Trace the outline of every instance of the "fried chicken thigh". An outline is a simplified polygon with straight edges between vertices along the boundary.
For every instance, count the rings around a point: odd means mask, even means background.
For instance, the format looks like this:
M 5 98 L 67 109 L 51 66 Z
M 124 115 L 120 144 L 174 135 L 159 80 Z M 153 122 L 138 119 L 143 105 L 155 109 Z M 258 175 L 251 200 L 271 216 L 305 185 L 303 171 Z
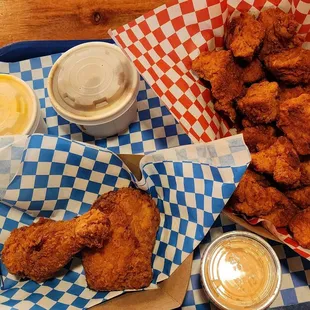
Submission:
M 310 50 L 306 50 L 301 48 L 294 48 L 275 54 L 270 55 L 265 58 L 265 64 L 267 69 L 279 80 L 287 84 L 294 85 L 303 83 L 304 84 L 310 83 Z
M 270 186 L 270 185 L 264 177 L 248 169 L 242 178 L 239 184 L 230 201 L 230 205 L 232 206 L 235 211 L 246 214 L 248 216 L 260 216 L 270 214 L 270 212 L 275 212 L 275 210 L 286 209 L 295 209 L 295 206 L 289 200 L 285 195 L 275 188 Z M 278 211 L 277 211 L 278 215 L 282 214 Z M 281 220 L 281 225 L 282 227 L 283 220 Z M 277 217 L 274 213 L 273 217 Z M 294 214 L 291 211 L 290 214 Z M 277 221 L 280 223 L 280 220 Z
M 308 208 L 304 210 L 299 212 L 291 221 L 289 225 L 289 227 L 294 237 L 301 246 L 305 248 L 310 249 L 310 208 Z
M 275 181 L 283 185 L 288 186 L 294 186 L 298 185 L 301 176 L 300 167 L 300 162 L 299 157 L 291 142 L 285 137 L 279 137 L 275 143 L 267 149 L 261 151 L 257 153 L 252 154 L 252 159 L 251 163 L 254 169 L 259 172 L 268 174 L 272 175 Z
M 273 121 L 277 118 L 279 108 L 279 104 L 277 98 L 279 88 L 277 82 L 272 82 L 262 81 L 264 82 L 257 83 L 250 86 L 247 91 L 245 96 L 237 101 L 238 107 L 243 114 L 252 122 L 256 124 L 265 124 L 269 123 Z
M 210 82 L 213 96 L 217 101 L 215 108 L 216 110 L 224 113 L 234 121 L 236 114 L 232 104 L 234 99 L 240 96 L 243 92 L 242 69 L 235 62 L 231 51 L 220 50 L 222 51 L 203 52 L 192 62 L 192 69 L 197 73 L 200 78 Z
M 297 47 L 302 45 L 303 41 L 301 37 L 297 36 L 298 23 L 294 20 L 294 16 L 292 14 L 288 14 L 277 8 L 270 8 L 260 13 L 258 20 L 260 22 L 264 25 L 265 29 L 265 36 L 263 42 L 262 48 L 260 52 L 259 57 L 262 61 L 268 55 L 282 51 L 284 49 Z
M 77 253 L 84 247 L 102 247 L 105 240 L 108 238 L 110 230 L 110 223 L 106 215 L 97 210 L 92 210 L 79 217 L 68 221 L 55 221 L 50 219 L 40 218 L 38 222 L 30 225 L 29 227 L 23 227 L 13 230 L 4 245 L 2 253 L 2 259 L 9 272 L 23 278 L 29 278 L 37 282 L 42 282 L 55 276 L 56 272 L 66 265 L 72 258 Z
M 160 220 L 159 211 L 151 197 L 137 189 L 125 188 L 105 194 L 96 200 L 92 206 L 92 210 L 99 210 L 110 219 L 112 232 L 111 238 L 108 241 L 101 249 L 85 249 L 82 253 L 83 258 L 82 260 L 85 271 L 87 283 L 90 288 L 98 291 L 132 289 L 136 289 L 148 286 L 152 279 L 151 257 Z
M 295 148 L 300 155 L 306 155 L 310 154 L 310 95 L 304 94 L 298 97 L 290 99 L 285 101 L 280 104 L 280 108 L 279 119 L 277 123 L 278 126 L 292 142 Z
M 256 20 L 255 17 L 247 13 L 241 13 L 241 15 L 232 19 L 228 25 L 227 29 L 226 44 L 226 48 L 231 50 L 234 56 L 243 60 L 250 62 L 258 49 L 265 35 L 265 29 L 262 23 Z

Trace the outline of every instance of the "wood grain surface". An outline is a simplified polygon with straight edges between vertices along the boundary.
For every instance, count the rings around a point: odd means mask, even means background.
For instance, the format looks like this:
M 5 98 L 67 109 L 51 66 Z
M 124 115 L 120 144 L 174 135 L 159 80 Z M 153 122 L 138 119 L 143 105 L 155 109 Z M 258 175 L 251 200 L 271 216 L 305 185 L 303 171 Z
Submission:
M 101 39 L 109 37 L 107 31 L 111 28 L 115 28 L 124 24 L 134 19 L 152 9 L 166 2 L 164 0 L 0 0 L 0 23 L 1 27 L 0 42 L 0 47 L 13 42 L 28 40 L 61 40 L 84 39 Z

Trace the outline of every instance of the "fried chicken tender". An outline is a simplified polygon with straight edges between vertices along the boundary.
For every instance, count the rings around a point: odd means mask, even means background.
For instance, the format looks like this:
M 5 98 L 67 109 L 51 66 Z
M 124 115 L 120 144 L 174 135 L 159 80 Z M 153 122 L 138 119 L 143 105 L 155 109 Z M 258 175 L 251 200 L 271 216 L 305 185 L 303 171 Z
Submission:
M 290 99 L 283 102 L 280 105 L 279 119 L 277 123 L 278 126 L 292 142 L 295 148 L 300 155 L 306 155 L 310 154 L 310 95 L 304 94 L 298 97 Z
M 310 208 L 308 208 L 304 210 L 299 212 L 291 221 L 289 225 L 290 230 L 292 233 L 297 242 L 303 247 L 307 249 L 310 249 Z
M 279 80 L 287 84 L 292 85 L 300 84 L 304 83 L 305 84 L 310 83 L 310 50 L 299 48 L 294 48 L 276 54 L 268 55 L 265 59 L 265 65 L 268 70 Z
M 294 19 L 294 15 L 285 13 L 277 8 L 270 8 L 260 13 L 258 20 L 260 22 L 264 25 L 265 29 L 265 36 L 263 42 L 262 48 L 260 52 L 259 57 L 262 61 L 268 55 L 282 51 L 284 49 L 297 47 L 302 45 L 303 39 L 296 34 L 297 33 L 298 23 Z
M 267 124 L 273 121 L 277 118 L 279 108 L 279 104 L 277 98 L 279 88 L 277 82 L 270 82 L 264 81 L 259 83 L 254 84 L 250 87 L 248 89 L 245 96 L 237 101 L 237 105 L 241 112 L 252 122 L 256 124 Z
M 271 127 L 273 126 L 269 126 L 257 125 L 259 126 L 251 127 L 247 127 L 241 132 L 243 135 L 245 143 L 248 147 L 251 153 L 254 153 L 268 148 L 277 141 L 275 128 Z
M 300 162 L 299 157 L 291 142 L 285 137 L 279 137 L 275 143 L 270 147 L 257 153 L 252 154 L 252 159 L 251 163 L 253 168 L 257 171 L 262 173 L 266 173 L 272 175 L 274 180 L 282 185 L 294 187 L 294 186 L 299 185 L 299 181 L 301 176 L 300 167 Z
M 92 210 L 99 210 L 108 217 L 111 223 L 112 231 L 111 239 L 99 250 L 93 249 L 85 249 L 82 253 L 82 260 L 85 271 L 87 283 L 90 288 L 98 291 L 132 289 L 137 289 L 148 286 L 152 279 L 151 257 L 160 220 L 159 211 L 151 197 L 147 194 L 137 189 L 125 188 L 116 191 L 107 193 L 97 199 L 92 206 Z
M 301 85 L 290 88 L 284 88 L 282 87 L 280 88 L 279 99 L 281 102 L 290 99 L 298 97 L 303 94 L 309 94 L 310 96 L 310 85 L 303 86 L 299 86 Z
M 300 188 L 293 190 L 288 191 L 285 193 L 287 197 L 291 200 L 299 207 L 303 209 L 310 207 L 310 186 L 305 186 L 307 187 Z
M 251 84 L 257 82 L 261 80 L 265 77 L 265 73 L 262 66 L 261 62 L 257 59 L 255 59 L 244 68 L 243 69 L 243 80 L 245 84 Z
M 38 222 L 30 225 L 29 227 L 23 227 L 13 230 L 4 245 L 2 253 L 2 260 L 9 272 L 23 278 L 29 278 L 37 282 L 42 282 L 55 276 L 56 272 L 66 265 L 76 253 L 85 247 L 102 247 L 105 240 L 108 238 L 110 230 L 110 223 L 106 215 L 97 210 L 92 210 L 79 217 L 68 221 L 55 221 L 50 219 L 40 218 Z
M 197 73 L 200 78 L 210 82 L 213 97 L 217 100 L 215 107 L 216 111 L 223 112 L 234 120 L 235 114 L 233 110 L 232 103 L 234 99 L 242 95 L 243 90 L 242 69 L 235 62 L 231 51 L 220 50 L 222 51 L 203 52 L 192 62 L 192 69 Z
M 246 61 L 250 62 L 257 51 L 265 35 L 265 29 L 262 23 L 256 20 L 254 16 L 247 13 L 241 13 L 241 15 L 232 19 L 228 25 L 227 29 L 226 44 L 226 48 L 231 50 L 234 56 Z
M 286 196 L 275 188 L 270 186 L 268 182 L 263 176 L 256 173 L 248 169 L 242 178 L 230 201 L 230 204 L 236 212 L 242 213 L 248 216 L 260 216 L 268 214 L 274 210 L 279 209 L 285 208 L 289 208 L 291 203 Z

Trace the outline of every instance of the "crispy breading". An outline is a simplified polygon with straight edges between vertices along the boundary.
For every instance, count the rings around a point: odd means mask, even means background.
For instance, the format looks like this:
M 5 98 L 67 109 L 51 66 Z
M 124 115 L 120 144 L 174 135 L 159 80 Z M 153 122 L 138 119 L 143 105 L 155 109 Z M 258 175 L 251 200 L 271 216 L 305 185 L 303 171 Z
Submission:
M 280 103 L 279 119 L 277 123 L 278 126 L 292 142 L 295 148 L 300 155 L 306 155 L 310 154 L 310 95 L 304 94 L 298 97 L 290 99 Z
M 303 162 L 302 161 L 300 166 L 301 176 L 300 180 L 303 185 L 310 185 L 310 160 Z
M 291 200 L 299 207 L 303 209 L 310 207 L 310 186 L 306 186 L 306 187 L 299 188 L 297 189 L 288 191 L 285 193 L 287 197 Z
M 272 175 L 274 180 L 279 183 L 284 185 L 293 187 L 299 184 L 301 174 L 300 169 L 300 162 L 299 157 L 291 142 L 285 137 L 279 137 L 274 144 L 267 149 L 260 151 L 256 153 L 252 154 L 252 159 L 251 164 L 253 168 L 257 171 L 262 173 L 266 173 Z
M 108 242 L 100 250 L 86 249 L 82 253 L 82 260 L 88 285 L 92 289 L 100 291 L 112 290 L 137 289 L 148 286 L 152 279 L 151 257 L 160 220 L 159 211 L 151 197 L 147 194 L 139 190 L 130 188 L 124 188 L 103 195 L 94 202 L 92 209 L 97 209 L 107 215 L 111 223 L 112 236 Z
M 236 109 L 234 108 L 234 104 L 231 102 L 222 103 L 218 101 L 217 100 L 214 104 L 214 109 L 218 112 L 222 114 L 225 116 L 229 117 L 230 120 L 234 121 L 236 118 L 237 112 L 236 114 Z
M 270 186 L 266 179 L 262 176 L 248 169 L 242 178 L 239 184 L 230 201 L 230 205 L 232 206 L 235 211 L 246 214 L 248 216 L 260 216 L 268 214 L 274 210 L 279 209 L 285 208 L 289 208 L 291 202 L 286 198 L 287 197 L 275 188 Z
M 233 18 L 228 24 L 227 29 L 226 44 L 226 48 L 231 50 L 234 56 L 246 61 L 251 61 L 254 55 L 257 51 L 265 35 L 265 28 L 262 23 L 256 20 L 254 16 L 247 13 L 241 13 L 241 15 Z
M 218 101 L 216 107 L 217 110 L 226 110 L 232 104 L 233 100 L 242 95 L 243 89 L 242 70 L 235 62 L 231 51 L 227 51 L 221 50 L 222 51 L 203 52 L 192 62 L 192 69 L 197 73 L 200 78 L 210 82 L 213 97 Z
M 91 247 L 102 247 L 104 242 L 108 238 L 110 231 L 110 222 L 104 214 L 97 210 L 92 210 L 77 218 L 67 221 L 55 221 L 50 219 L 40 218 L 38 222 L 30 225 L 29 227 L 24 227 L 13 230 L 4 245 L 2 253 L 2 260 L 9 272 L 23 278 L 29 278 L 37 282 L 41 282 L 46 280 L 55 276 L 56 272 L 66 265 L 76 253 L 86 246 Z
M 293 234 L 294 238 L 301 246 L 305 248 L 310 249 L 310 208 L 308 208 L 304 210 L 299 212 L 291 221 L 289 225 L 290 230 Z
M 294 48 L 279 53 L 268 55 L 265 59 L 265 65 L 268 70 L 279 80 L 289 85 L 304 84 L 310 83 L 310 50 L 299 48 Z
M 244 128 L 251 127 L 255 127 L 255 124 L 251 122 L 248 118 L 244 117 L 242 120 L 242 125 Z
M 310 94 L 310 85 L 303 86 L 299 85 L 300 86 L 290 87 L 292 88 L 282 87 L 280 89 L 279 96 L 279 100 L 282 101 L 286 101 L 286 100 L 298 97 L 303 94 Z
M 243 69 L 243 73 L 242 77 L 245 84 L 251 84 L 257 82 L 261 80 L 265 77 L 265 73 L 262 66 L 261 62 L 257 59 L 255 59 L 244 68 Z
M 251 127 L 247 127 L 241 132 L 243 135 L 244 140 L 250 151 L 252 153 L 263 150 L 271 146 L 271 145 L 277 141 L 275 128 L 271 126 L 258 125 L 258 126 Z
M 257 83 L 250 86 L 247 91 L 245 96 L 237 101 L 237 105 L 241 112 L 252 122 L 256 124 L 266 124 L 276 120 L 278 113 L 279 108 L 279 104 L 277 98 L 279 88 L 277 82 L 272 82 L 262 81 L 264 82 Z
M 293 14 L 288 14 L 282 11 L 278 8 L 270 8 L 260 13 L 258 20 L 260 22 L 264 25 L 265 29 L 265 36 L 263 42 L 262 48 L 258 57 L 262 60 L 268 55 L 282 51 L 284 49 L 297 47 L 302 45 L 303 39 L 297 35 L 298 22 L 294 18 Z
M 279 203 L 278 203 L 276 208 L 275 208 L 269 213 L 265 215 L 261 215 L 260 218 L 270 221 L 275 227 L 283 227 L 288 226 L 289 223 L 299 210 L 299 208 L 293 203 L 288 199 L 283 199 L 282 192 L 280 195 L 278 192 L 279 198 Z

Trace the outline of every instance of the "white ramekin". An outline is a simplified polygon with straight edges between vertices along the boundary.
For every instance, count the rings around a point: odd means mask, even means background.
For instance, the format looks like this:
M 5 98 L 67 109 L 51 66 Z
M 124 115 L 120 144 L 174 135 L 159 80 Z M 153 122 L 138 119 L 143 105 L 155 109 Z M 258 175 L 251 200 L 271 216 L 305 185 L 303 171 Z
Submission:
M 51 102 L 57 113 L 67 120 L 78 125 L 85 133 L 97 137 L 108 137 L 119 133 L 125 130 L 135 119 L 137 115 L 137 106 L 136 99 L 139 88 L 139 76 L 134 66 L 117 45 L 101 42 L 91 42 L 76 46 L 63 54 L 56 62 L 51 69 L 48 79 L 48 91 Z
M 29 86 L 28 84 L 21 79 L 15 76 L 7 74 L 0 74 L 0 77 L 4 77 L 7 81 L 13 81 L 21 86 L 27 94 L 29 96 L 30 100 L 29 104 L 31 104 L 31 108 L 32 114 L 31 112 L 30 118 L 27 124 L 24 129 L 20 132 L 13 133 L 13 134 L 30 135 L 36 132 L 37 133 L 43 133 L 43 134 L 47 133 L 47 127 L 44 121 L 40 110 L 40 106 L 39 101 L 36 96 L 34 92 Z M 12 84 L 12 87 L 14 87 L 14 84 Z

